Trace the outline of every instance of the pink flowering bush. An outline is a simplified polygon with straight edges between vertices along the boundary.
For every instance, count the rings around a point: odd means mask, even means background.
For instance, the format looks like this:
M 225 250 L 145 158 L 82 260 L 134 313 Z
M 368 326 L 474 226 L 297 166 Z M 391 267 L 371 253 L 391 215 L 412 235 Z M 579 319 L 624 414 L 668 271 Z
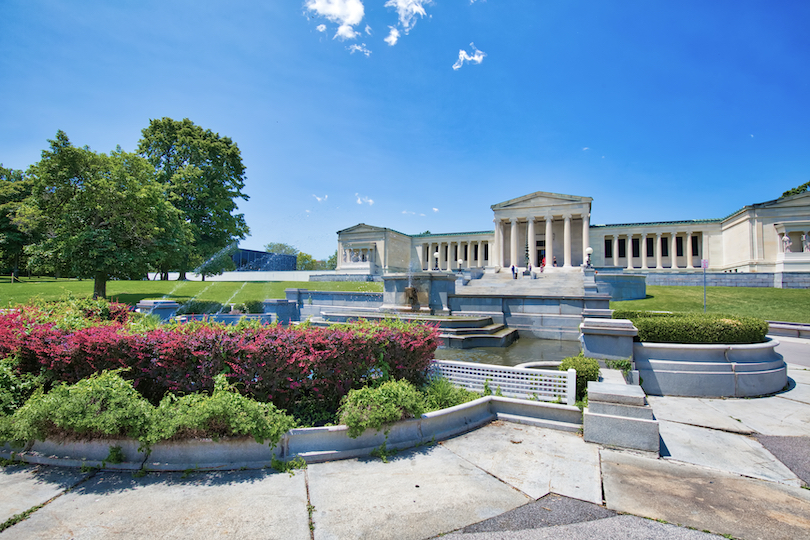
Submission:
M 199 392 L 210 394 L 214 388 L 214 377 L 223 372 L 242 395 L 288 409 L 302 402 L 316 402 L 331 410 L 336 410 L 341 398 L 351 390 L 386 380 L 405 380 L 421 385 L 438 342 L 438 331 L 435 327 L 397 322 L 366 323 L 328 328 L 265 326 L 230 327 L 226 325 L 202 322 L 166 326 L 140 333 L 129 331 L 125 323 L 128 311 L 110 308 L 106 321 L 85 325 L 60 325 L 49 317 L 39 317 L 36 310 L 0 314 L 0 356 L 13 356 L 20 373 L 42 375 L 48 386 L 62 381 L 71 385 L 101 371 L 125 368 L 121 375 L 130 380 L 137 391 L 155 405 L 168 393 L 183 395 Z

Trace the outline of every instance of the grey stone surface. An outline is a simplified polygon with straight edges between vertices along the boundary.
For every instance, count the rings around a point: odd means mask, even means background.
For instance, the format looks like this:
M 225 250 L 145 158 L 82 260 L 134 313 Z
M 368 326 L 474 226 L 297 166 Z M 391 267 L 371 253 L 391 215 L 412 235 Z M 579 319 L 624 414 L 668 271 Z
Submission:
M 742 477 L 693 465 L 605 450 L 601 452 L 604 491 L 607 507 L 616 511 L 638 515 L 721 534 L 729 534 L 737 538 L 779 540 L 810 539 L 810 491 L 787 485 Z
M 377 459 L 337 461 L 312 465 L 308 470 L 310 498 L 314 509 L 315 538 L 319 540 L 352 538 L 363 539 L 420 539 L 456 529 L 465 525 L 493 517 L 528 502 L 529 498 L 439 445 L 400 453 L 385 463 Z
M 659 430 L 657 421 L 638 418 L 593 413 L 586 409 L 583 415 L 583 433 L 585 441 L 615 447 L 659 453 Z
M 659 424 L 661 438 L 663 442 L 662 449 L 662 457 L 755 478 L 792 485 L 798 487 L 801 483 L 798 477 L 754 439 L 743 435 L 664 421 Z
M 591 381 L 587 383 L 589 401 L 596 401 L 641 406 L 646 405 L 646 397 L 644 392 L 640 386 Z
M 759 443 L 802 480 L 806 486 L 810 484 L 810 443 L 810 437 L 785 437 L 760 435 L 756 437 Z
M 88 475 L 76 469 L 56 468 L 43 466 L 16 465 L 0 468 L 0 524 L 14 516 L 44 503 L 85 479 Z
M 638 406 L 599 402 L 589 402 L 588 408 L 591 413 L 607 415 L 620 416 L 631 418 L 636 418 L 648 420 L 653 420 L 653 411 L 651 407 L 647 406 L 642 407 Z
M 648 396 L 647 398 L 657 419 L 737 433 L 748 434 L 754 433 L 753 429 L 744 425 L 741 421 L 734 419 L 712 407 L 708 401 L 702 398 L 667 396 Z
M 292 476 L 261 471 L 236 471 L 225 473 L 193 473 L 185 477 L 177 473 L 155 473 L 136 479 L 129 473 L 100 473 L 31 515 L 28 519 L 2 532 L 2 539 L 107 538 L 178 538 L 201 539 L 229 537 L 238 538 L 278 538 L 306 540 L 310 538 L 305 480 L 303 472 Z
M 602 499 L 599 477 L 598 446 L 585 443 L 579 435 L 501 422 L 494 422 L 485 428 L 444 442 L 442 446 L 460 457 L 535 499 L 539 498 L 551 492 L 599 504 Z
M 725 400 L 717 399 L 705 400 L 710 406 L 732 418 L 740 420 L 742 424 L 763 435 L 790 436 L 810 436 L 810 408 L 806 404 L 777 396 L 772 397 L 749 399 L 731 399 Z

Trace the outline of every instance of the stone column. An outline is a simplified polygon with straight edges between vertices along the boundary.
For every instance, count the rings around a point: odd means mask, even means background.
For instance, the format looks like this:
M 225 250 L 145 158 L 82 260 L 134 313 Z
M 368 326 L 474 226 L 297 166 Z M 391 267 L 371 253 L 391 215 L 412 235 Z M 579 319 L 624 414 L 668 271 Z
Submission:
M 641 269 L 648 269 L 647 262 L 647 234 L 642 232 L 640 243 L 641 241 Z
M 453 248 L 455 243 L 457 249 L 458 246 L 458 242 L 449 242 L 448 255 L 448 266 L 447 270 L 452 271 L 457 265 L 457 259 L 458 257 L 456 252 L 455 254 Z
M 614 234 L 613 239 L 613 266 L 618 268 L 619 264 L 619 241 L 618 234 Z
M 692 242 L 692 231 L 687 231 L 686 238 L 687 245 L 686 248 L 686 254 L 687 258 L 686 267 L 688 269 L 692 269 L 694 268 L 692 260 L 693 259 Z
M 662 260 L 662 233 L 656 233 L 656 269 L 663 269 Z
M 564 262 L 563 266 L 566 268 L 571 267 L 571 215 L 564 215 Z
M 472 257 L 473 246 L 472 242 L 468 241 L 464 243 L 467 249 L 467 255 L 465 261 L 465 266 L 468 270 L 470 268 L 470 264 Z
M 546 265 L 550 267 L 553 265 L 553 226 L 552 228 L 553 217 L 549 215 L 550 216 L 545 216 L 545 251 Z
M 671 260 L 671 269 L 678 269 L 677 258 L 677 248 L 676 241 L 677 233 L 673 232 L 671 235 L 671 248 L 670 252 Z
M 439 257 L 439 261 L 438 266 L 440 270 L 444 270 L 446 262 L 445 251 L 443 242 L 439 242 L 438 245 Z
M 496 220 L 496 230 L 494 252 L 492 256 L 494 259 L 495 266 L 503 267 L 504 236 L 503 231 L 503 224 L 500 220 Z
M 533 269 L 537 266 L 536 248 L 535 219 L 533 216 L 529 216 L 528 220 L 527 231 L 527 242 L 529 250 L 529 258 L 528 263 Z
M 479 240 L 478 242 L 477 259 L 477 266 L 480 267 L 484 267 L 483 250 L 483 241 Z
M 518 266 L 518 218 L 511 218 L 510 237 L 510 266 Z
M 583 214 L 582 217 L 582 265 L 584 266 L 587 261 L 587 255 L 586 251 L 589 246 L 589 214 Z
M 626 247 L 627 265 L 627 269 L 630 270 L 634 269 L 633 262 L 632 238 L 633 237 L 629 233 L 626 237 Z

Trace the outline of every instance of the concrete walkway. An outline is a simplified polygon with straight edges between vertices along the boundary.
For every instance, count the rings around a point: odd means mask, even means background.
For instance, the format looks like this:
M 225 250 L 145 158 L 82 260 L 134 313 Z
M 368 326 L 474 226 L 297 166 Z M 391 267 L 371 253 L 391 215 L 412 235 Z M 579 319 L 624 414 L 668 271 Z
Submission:
M 744 400 L 655 397 L 648 398 L 661 425 L 662 457 L 612 450 L 585 442 L 576 434 L 499 421 L 450 440 L 390 456 L 387 464 L 378 459 L 357 459 L 314 464 L 292 475 L 265 470 L 197 473 L 156 473 L 138 477 L 130 473 L 105 472 L 85 473 L 74 469 L 13 465 L 0 468 L 0 523 L 27 512 L 29 517 L 5 528 L 0 538 L 170 538 L 401 539 L 451 538 L 456 540 L 573 538 L 682 539 L 719 538 L 714 534 L 749 539 L 810 539 L 810 491 L 804 488 L 810 474 L 810 368 L 790 364 L 791 389 L 776 396 Z

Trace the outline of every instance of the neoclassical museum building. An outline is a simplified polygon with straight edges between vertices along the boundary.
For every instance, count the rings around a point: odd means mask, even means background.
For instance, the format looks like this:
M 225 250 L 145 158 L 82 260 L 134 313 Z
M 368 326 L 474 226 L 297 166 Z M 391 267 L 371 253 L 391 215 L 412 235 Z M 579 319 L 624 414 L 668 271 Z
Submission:
M 514 266 L 524 269 L 530 265 L 536 271 L 545 260 L 545 271 L 577 271 L 584 263 L 591 247 L 591 265 L 605 270 L 652 274 L 701 272 L 702 261 L 707 261 L 709 272 L 754 273 L 810 273 L 810 192 L 747 206 L 723 218 L 661 222 L 602 225 L 590 223 L 592 198 L 544 192 L 536 192 L 491 206 L 495 230 L 470 232 L 407 235 L 388 228 L 359 224 L 338 232 L 338 273 L 380 274 L 421 270 L 454 270 L 472 268 L 496 269 Z

